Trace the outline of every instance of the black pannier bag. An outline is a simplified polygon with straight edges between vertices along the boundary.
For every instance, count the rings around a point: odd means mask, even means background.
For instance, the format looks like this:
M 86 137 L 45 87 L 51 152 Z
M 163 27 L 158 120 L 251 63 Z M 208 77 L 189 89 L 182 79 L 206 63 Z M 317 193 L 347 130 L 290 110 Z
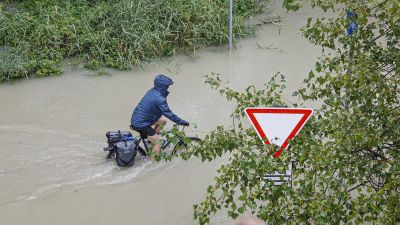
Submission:
M 134 160 L 137 153 L 136 143 L 136 139 L 134 138 L 130 132 L 126 131 L 120 132 L 122 131 L 117 131 L 119 132 L 108 132 L 106 133 L 107 141 L 109 146 L 106 148 L 104 148 L 105 151 L 109 151 L 109 156 L 108 154 L 107 158 L 111 158 L 111 155 L 115 154 L 115 158 L 118 166 L 123 167 L 128 167 L 133 165 L 134 164 Z

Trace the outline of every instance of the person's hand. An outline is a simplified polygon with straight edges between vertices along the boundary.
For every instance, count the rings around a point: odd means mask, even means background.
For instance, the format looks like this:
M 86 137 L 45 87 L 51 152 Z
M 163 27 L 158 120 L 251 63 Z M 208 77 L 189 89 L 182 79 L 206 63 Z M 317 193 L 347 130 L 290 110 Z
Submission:
M 189 122 L 185 121 L 182 121 L 180 125 L 185 126 L 189 126 Z

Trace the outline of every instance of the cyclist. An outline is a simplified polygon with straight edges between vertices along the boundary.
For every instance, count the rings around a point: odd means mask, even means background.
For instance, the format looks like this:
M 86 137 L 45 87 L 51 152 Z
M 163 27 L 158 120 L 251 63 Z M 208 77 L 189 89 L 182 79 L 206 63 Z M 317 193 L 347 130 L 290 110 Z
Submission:
M 155 77 L 154 82 L 154 87 L 147 92 L 139 103 L 134 110 L 132 114 L 131 121 L 131 128 L 139 133 L 143 136 L 148 137 L 148 140 L 153 144 L 152 148 L 154 153 L 157 154 L 161 151 L 161 147 L 159 143 L 161 126 L 165 125 L 167 121 L 166 117 L 167 118 L 179 125 L 189 126 L 188 122 L 180 118 L 171 111 L 168 106 L 166 98 L 169 93 L 167 90 L 173 83 L 172 79 L 164 75 L 160 74 Z

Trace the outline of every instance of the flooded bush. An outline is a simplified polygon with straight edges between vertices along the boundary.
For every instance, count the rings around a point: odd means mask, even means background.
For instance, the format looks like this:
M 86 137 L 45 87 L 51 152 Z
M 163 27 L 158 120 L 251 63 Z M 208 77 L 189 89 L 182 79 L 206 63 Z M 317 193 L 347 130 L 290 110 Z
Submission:
M 2 74 L 0 77 L 0 81 L 5 81 L 20 78 L 26 77 L 27 76 L 27 72 L 24 66 L 25 65 L 24 60 L 19 54 L 12 49 L 7 47 L 3 47 L 1 48 L 0 49 L 0 74 Z
M 86 67 L 92 69 L 103 66 L 121 69 L 129 69 L 133 66 L 138 66 L 149 60 L 172 55 L 178 52 L 184 52 L 193 51 L 201 46 L 218 45 L 227 42 L 228 0 L 219 0 L 215 1 L 199 0 L 184 1 L 178 0 L 159 1 L 143 0 L 83 1 L 85 0 L 65 1 L 39 0 L 41 1 L 5 1 L 0 7 L 0 46 L 10 46 L 27 59 L 23 70 L 8 70 L 5 65 L 0 65 L 3 69 L 0 75 L 0 82 L 28 76 L 46 76 L 60 73 L 61 62 L 67 57 L 76 57 L 82 60 Z M 253 28 L 244 26 L 245 18 L 255 12 L 259 12 L 260 8 L 257 0 L 243 0 L 235 6 L 234 28 L 235 38 L 253 33 Z

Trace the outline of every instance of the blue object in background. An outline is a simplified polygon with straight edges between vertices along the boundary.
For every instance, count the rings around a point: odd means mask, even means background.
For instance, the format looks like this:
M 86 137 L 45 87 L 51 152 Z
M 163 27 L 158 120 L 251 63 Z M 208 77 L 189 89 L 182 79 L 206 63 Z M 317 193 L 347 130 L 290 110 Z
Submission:
M 349 10 L 348 12 L 347 10 L 346 20 L 347 18 L 348 22 L 347 34 L 350 36 L 358 29 L 358 24 L 356 23 L 357 15 L 354 11 Z

